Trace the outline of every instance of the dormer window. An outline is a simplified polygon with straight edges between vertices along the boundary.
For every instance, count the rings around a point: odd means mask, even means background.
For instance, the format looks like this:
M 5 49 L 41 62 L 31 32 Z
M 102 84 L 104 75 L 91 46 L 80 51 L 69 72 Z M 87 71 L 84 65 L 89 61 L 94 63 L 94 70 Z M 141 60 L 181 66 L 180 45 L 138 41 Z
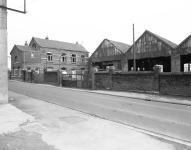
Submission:
M 52 53 L 49 52 L 45 54 L 47 54 L 47 61 L 52 61 L 52 56 L 53 58 Z

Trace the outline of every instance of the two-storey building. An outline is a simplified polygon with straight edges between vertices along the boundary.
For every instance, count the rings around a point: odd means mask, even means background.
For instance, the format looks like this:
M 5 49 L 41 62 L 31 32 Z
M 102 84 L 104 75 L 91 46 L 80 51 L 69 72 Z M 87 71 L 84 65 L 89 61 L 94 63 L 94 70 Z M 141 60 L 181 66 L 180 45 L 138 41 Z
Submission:
M 33 37 L 28 45 L 26 42 L 24 46 L 19 45 L 15 45 L 12 50 L 10 54 L 11 54 L 11 66 L 12 74 L 15 76 L 21 76 L 22 72 L 21 70 L 32 71 L 34 71 L 38 73 L 50 72 L 59 70 L 66 74 L 67 73 L 73 73 L 73 74 L 79 71 L 83 72 L 86 68 L 86 64 L 89 53 L 81 44 L 64 42 L 46 39 L 37 38 Z

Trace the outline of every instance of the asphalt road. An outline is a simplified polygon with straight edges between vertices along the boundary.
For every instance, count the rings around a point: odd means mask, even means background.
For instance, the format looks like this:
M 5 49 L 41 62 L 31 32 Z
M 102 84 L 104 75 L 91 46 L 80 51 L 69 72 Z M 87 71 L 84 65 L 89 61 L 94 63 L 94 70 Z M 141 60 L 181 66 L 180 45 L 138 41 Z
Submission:
M 86 91 L 75 90 L 46 85 L 35 84 L 19 82 L 15 81 L 9 81 L 9 90 L 32 97 L 38 99 L 44 100 L 53 103 L 69 108 L 84 112 L 93 115 L 110 120 L 118 122 L 132 126 L 147 131 L 166 136 L 181 140 L 186 142 L 191 143 L 191 107 L 183 105 L 171 104 L 150 101 L 146 101 L 138 99 L 105 95 L 101 94 L 93 93 Z

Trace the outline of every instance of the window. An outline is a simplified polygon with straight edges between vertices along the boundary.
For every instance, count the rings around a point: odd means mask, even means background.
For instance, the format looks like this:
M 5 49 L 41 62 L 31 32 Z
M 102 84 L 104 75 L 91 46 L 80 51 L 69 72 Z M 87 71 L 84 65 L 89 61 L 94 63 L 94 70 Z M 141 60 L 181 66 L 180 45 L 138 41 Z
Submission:
M 31 58 L 34 58 L 34 54 L 35 53 L 31 52 Z
M 14 58 L 15 63 L 16 62 L 18 57 L 16 55 Z
M 76 55 L 74 54 L 72 54 L 71 61 L 72 63 L 76 63 Z
M 83 55 L 81 55 L 81 62 L 84 63 L 85 61 L 85 56 Z
M 47 61 L 52 61 L 52 53 L 47 53 Z
M 61 61 L 63 62 L 67 62 L 67 58 L 65 53 L 64 52 L 61 56 Z
M 187 63 L 185 64 L 184 65 L 184 72 L 191 72 L 191 63 Z

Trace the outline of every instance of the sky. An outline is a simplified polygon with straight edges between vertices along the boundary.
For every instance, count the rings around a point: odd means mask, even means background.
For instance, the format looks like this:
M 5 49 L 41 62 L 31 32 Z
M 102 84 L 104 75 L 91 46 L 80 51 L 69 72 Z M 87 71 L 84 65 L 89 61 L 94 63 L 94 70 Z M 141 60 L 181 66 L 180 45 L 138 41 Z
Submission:
M 8 11 L 8 54 L 15 44 L 24 45 L 25 41 L 30 42 L 31 38 L 34 37 L 44 38 L 47 36 L 52 40 L 56 40 L 73 43 L 77 42 L 83 45 L 91 54 L 105 38 L 126 43 L 131 45 L 133 42 L 133 37 L 132 24 L 135 24 L 135 41 L 146 29 L 163 37 L 177 44 L 184 40 L 187 36 L 191 34 L 191 1 L 189 0 L 27 0 L 27 14 L 21 14 L 14 12 Z M 23 10 L 23 0 L 7 0 L 9 7 Z

